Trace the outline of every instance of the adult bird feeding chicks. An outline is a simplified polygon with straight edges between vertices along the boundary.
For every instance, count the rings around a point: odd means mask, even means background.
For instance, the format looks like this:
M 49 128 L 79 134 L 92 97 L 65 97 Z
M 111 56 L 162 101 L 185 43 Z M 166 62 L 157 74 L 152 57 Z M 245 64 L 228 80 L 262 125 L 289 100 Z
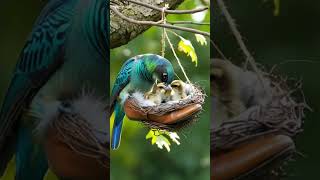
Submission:
M 153 86 L 154 82 L 158 81 L 163 83 L 166 85 L 173 81 L 174 73 L 173 67 L 171 63 L 166 59 L 160 56 L 153 54 L 143 54 L 131 58 L 124 63 L 119 73 L 118 74 L 112 90 L 111 97 L 111 114 L 114 110 L 115 118 L 113 128 L 111 143 L 112 149 L 117 149 L 120 144 L 121 135 L 123 120 L 125 113 L 123 109 L 123 104 L 129 95 L 134 92 L 139 91 L 143 93 L 147 92 Z
M 114 113 L 114 122 L 112 131 L 111 146 L 112 149 L 117 149 L 120 143 L 123 119 L 126 114 L 130 120 L 147 121 L 151 125 L 153 121 L 162 124 L 166 123 L 172 123 L 192 118 L 196 114 L 201 111 L 204 100 L 204 95 L 200 89 L 190 83 L 186 83 L 180 80 L 174 80 L 174 70 L 172 64 L 166 58 L 153 54 L 143 54 L 131 58 L 124 63 L 114 83 L 111 96 L 111 109 L 110 113 Z M 150 110 L 152 109 L 157 111 Z
M 151 89 L 151 90 L 144 94 L 144 97 L 146 101 L 150 101 L 151 106 L 152 105 L 158 105 L 162 103 L 170 103 L 184 99 L 189 95 L 192 93 L 192 86 L 180 80 L 173 80 L 171 84 L 167 85 L 163 83 L 159 83 L 155 82 L 155 83 Z

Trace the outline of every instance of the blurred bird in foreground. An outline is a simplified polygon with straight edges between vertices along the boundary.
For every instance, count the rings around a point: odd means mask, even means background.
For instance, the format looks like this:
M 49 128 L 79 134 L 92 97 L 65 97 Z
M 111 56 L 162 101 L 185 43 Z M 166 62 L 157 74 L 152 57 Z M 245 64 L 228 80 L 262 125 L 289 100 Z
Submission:
M 247 71 L 233 64 L 229 61 L 220 59 L 213 59 L 211 65 L 211 85 L 212 111 L 216 115 L 212 124 L 216 127 L 220 125 L 223 121 L 231 119 L 237 116 L 243 112 L 248 108 L 257 105 L 263 106 L 271 101 L 271 97 L 269 92 L 271 92 L 271 88 L 268 86 L 264 87 L 261 82 L 257 74 L 251 71 Z M 265 84 L 269 84 L 268 79 L 263 79 L 265 82 Z
M 62 126 L 67 126 L 69 122 L 67 119 L 75 121 L 85 119 L 81 122 L 94 123 L 94 127 L 99 126 L 104 130 L 108 130 L 108 121 L 100 116 L 103 111 L 99 108 L 93 111 L 89 107 L 100 102 L 92 99 L 85 100 L 79 95 L 84 87 L 89 87 L 94 90 L 96 97 L 105 97 L 108 93 L 109 85 L 106 70 L 108 66 L 107 58 L 109 46 L 108 33 L 108 15 L 109 11 L 108 0 L 50 0 L 44 8 L 35 23 L 32 31 L 21 53 L 2 107 L 0 115 L 0 177 L 4 172 L 8 162 L 15 153 L 16 165 L 16 180 L 42 180 L 49 166 L 60 178 L 75 179 L 104 179 L 106 172 L 103 178 L 95 176 L 86 176 L 85 173 L 96 174 L 97 166 L 90 167 L 91 161 L 95 162 L 96 158 L 80 155 L 80 157 L 75 149 L 67 145 L 69 141 L 63 141 L 54 137 L 61 136 L 56 128 L 51 127 L 52 122 L 62 122 Z M 109 140 L 107 134 L 102 133 L 100 138 L 103 144 Z M 52 153 L 58 156 L 51 157 Z M 68 139 L 72 141 L 79 139 Z M 67 136 L 61 139 L 66 140 Z
M 169 85 L 172 81 L 174 77 L 174 71 L 171 63 L 166 59 L 160 56 L 153 54 L 143 54 L 131 58 L 124 63 L 120 71 L 117 76 L 115 83 L 114 83 L 111 95 L 111 109 L 110 114 L 114 111 L 115 115 L 114 123 L 112 131 L 111 148 L 116 150 L 120 144 L 121 135 L 123 120 L 125 113 L 123 109 L 123 104 L 129 94 L 139 91 L 143 94 L 150 90 L 153 85 L 156 81 L 161 83 L 162 81 L 165 85 Z
M 37 125 L 33 131 L 34 139 L 39 143 L 43 145 L 49 167 L 59 178 L 86 179 L 105 179 L 108 177 L 109 151 L 109 127 L 106 121 L 108 116 L 106 112 L 108 102 L 104 98 L 96 96 L 94 91 L 84 89 L 79 94 L 75 94 L 71 97 L 64 100 L 59 100 L 54 98 L 38 96 L 33 100 L 29 113 L 26 117 L 36 120 Z

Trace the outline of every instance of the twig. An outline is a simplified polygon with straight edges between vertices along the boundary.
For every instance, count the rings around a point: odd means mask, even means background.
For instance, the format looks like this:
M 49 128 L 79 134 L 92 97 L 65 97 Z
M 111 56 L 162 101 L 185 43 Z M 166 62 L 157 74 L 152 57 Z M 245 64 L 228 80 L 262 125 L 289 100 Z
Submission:
M 110 9 L 120 17 L 125 20 L 131 23 L 143 25 L 149 25 L 161 27 L 170 29 L 174 29 L 182 31 L 190 32 L 203 35 L 209 37 L 210 37 L 210 33 L 194 29 L 185 27 L 181 27 L 167 24 L 161 24 L 161 21 L 156 22 L 152 21 L 141 21 L 132 19 L 126 16 L 119 12 L 115 6 L 110 6 Z
M 200 8 L 191 10 L 171 10 L 165 9 L 165 13 L 170 14 L 193 14 L 195 13 L 204 11 L 208 9 L 208 7 L 204 7 Z M 162 7 L 159 7 L 155 6 L 145 3 L 137 1 L 131 0 L 127 0 L 125 1 L 129 2 L 139 5 L 152 9 L 157 10 L 162 12 Z
M 167 21 L 167 23 L 172 24 L 186 24 L 201 25 L 209 25 L 211 24 L 206 22 L 202 23 L 200 22 L 186 21 Z
M 255 66 L 254 59 L 252 55 L 251 55 L 244 42 L 241 35 L 234 22 L 234 20 L 231 16 L 226 7 L 223 1 L 224 0 L 217 0 L 217 2 L 227 21 L 231 30 L 235 37 L 239 45 L 246 57 L 247 61 L 249 61 L 249 64 L 250 62 L 252 66 Z M 257 67 L 251 67 L 254 69 Z
M 178 57 L 170 40 L 166 31 L 165 29 L 164 32 L 164 33 L 168 42 L 168 44 L 169 44 L 172 51 L 178 63 L 178 64 L 180 67 L 185 77 L 189 84 L 191 84 L 191 82 L 188 77 Z
M 210 41 L 214 48 L 217 50 L 218 54 L 220 54 L 220 55 L 224 60 L 228 60 L 221 50 L 220 49 L 214 42 L 214 41 L 210 39 Z
M 288 60 L 281 62 L 277 64 L 276 64 L 271 68 L 270 73 L 274 73 L 272 72 L 277 68 L 282 65 L 284 65 L 288 63 L 295 63 L 299 62 L 308 63 L 319 63 L 319 62 L 311 60 Z
M 260 71 L 257 67 L 255 63 L 255 61 L 253 57 L 250 53 L 245 44 L 240 33 L 236 27 L 236 26 L 232 17 L 228 11 L 223 1 L 224 0 L 216 0 L 227 21 L 231 30 L 235 37 L 239 45 L 246 57 L 247 62 L 249 62 L 249 63 L 253 69 L 257 74 L 260 81 L 261 81 L 262 85 L 264 88 L 265 90 L 265 82 L 264 82 Z
M 180 38 L 182 37 L 175 32 L 170 30 L 167 30 L 167 31 Z
M 161 54 L 163 58 L 165 55 L 166 44 L 165 35 L 165 28 L 162 28 L 161 44 Z M 160 20 L 162 20 L 164 24 L 166 24 L 166 20 L 165 13 L 166 7 L 163 7 L 162 10 L 162 15 L 161 13 L 162 19 Z

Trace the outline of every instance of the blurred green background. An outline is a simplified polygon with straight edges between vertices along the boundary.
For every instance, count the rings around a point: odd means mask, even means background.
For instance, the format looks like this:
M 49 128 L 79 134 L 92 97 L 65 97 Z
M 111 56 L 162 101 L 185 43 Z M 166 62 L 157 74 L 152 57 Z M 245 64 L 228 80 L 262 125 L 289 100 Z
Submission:
M 158 149 L 156 145 L 151 145 L 151 141 L 145 139 L 148 129 L 140 123 L 125 120 L 120 148 L 115 151 L 111 151 L 111 180 L 141 180 L 145 179 L 162 180 L 179 180 L 210 179 L 210 156 L 209 147 L 210 149 L 209 133 L 210 121 L 209 102 L 207 101 L 204 107 L 204 110 L 200 117 L 199 121 L 178 133 L 181 139 L 179 146 L 172 143 L 170 153 L 165 150 Z M 161 46 L 161 28 L 153 27 L 132 41 L 128 44 L 118 48 L 111 50 L 111 88 L 122 65 L 129 58 L 139 54 L 149 53 L 160 54 Z M 194 34 L 190 33 L 175 31 L 180 35 L 192 42 L 199 58 L 197 68 L 188 56 L 183 53 L 176 51 L 191 81 L 199 84 L 204 88 L 207 94 L 209 94 L 209 68 L 210 64 L 209 57 L 209 42 L 207 38 L 208 46 L 200 46 L 195 39 Z M 202 22 L 210 22 L 210 12 L 191 17 L 190 15 L 172 15 L 168 16 L 168 20 L 194 20 Z M 166 53 L 165 57 L 171 61 L 174 66 L 175 71 L 182 80 L 185 80 L 167 43 Z M 186 0 L 183 4 L 179 6 L 179 9 L 192 9 L 201 4 L 198 0 Z M 168 34 L 176 49 L 180 39 L 168 31 Z M 188 25 L 188 26 L 209 32 L 209 26 L 198 26 Z
M 38 16 L 41 9 L 44 4 L 37 0 L 27 0 L 23 1 L 13 0 L 8 1 L 2 1 L 0 7 L 0 63 L 0 102 L 2 102 L 4 96 L 13 71 L 20 52 L 24 45 L 28 36 L 31 31 L 33 24 L 35 20 Z
M 286 171 L 289 176 L 285 179 L 295 180 L 306 179 L 319 179 L 320 144 L 318 143 L 320 135 L 320 80 L 319 76 L 320 64 L 320 24 L 318 23 L 320 18 L 320 1 L 310 0 L 301 1 L 297 0 L 280 0 L 280 12 L 279 16 L 273 16 L 273 0 L 264 1 L 260 0 L 255 1 L 249 0 L 236 1 L 234 0 L 225 0 L 226 4 L 244 38 L 246 44 L 258 62 L 270 68 L 275 64 L 287 61 L 292 61 L 279 66 L 281 73 L 290 77 L 303 78 L 303 87 L 307 102 L 313 109 L 314 112 L 307 112 L 304 125 L 304 132 L 299 135 L 296 139 L 297 150 L 305 154 L 306 158 L 296 158 L 297 162 L 292 162 L 286 167 Z M 243 55 L 236 42 L 220 11 L 218 11 L 214 3 L 215 8 L 212 13 L 212 25 L 211 32 L 215 41 L 228 58 L 237 63 L 243 62 Z M 213 55 L 216 52 L 212 51 Z
M 45 1 L 35 0 L 27 0 L 23 1 L 15 0 L 8 1 L 2 1 L 0 7 L 0 73 L 0 99 L 1 105 L 11 79 L 14 68 L 17 61 L 20 53 L 33 26 L 33 24 L 38 16 L 42 8 L 45 4 Z M 5 175 L 0 180 L 13 180 L 15 171 L 15 164 L 13 160 L 12 160 L 9 165 Z M 50 180 L 56 180 L 56 177 L 49 171 L 45 179 Z

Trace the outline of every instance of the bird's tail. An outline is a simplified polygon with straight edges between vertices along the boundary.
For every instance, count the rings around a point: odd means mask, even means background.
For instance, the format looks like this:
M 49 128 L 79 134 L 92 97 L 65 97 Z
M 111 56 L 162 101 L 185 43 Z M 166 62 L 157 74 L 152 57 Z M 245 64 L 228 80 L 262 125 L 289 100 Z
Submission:
M 122 129 L 123 119 L 125 115 L 125 114 L 120 104 L 118 103 L 116 103 L 115 106 L 115 117 L 113 127 L 112 137 L 111 142 L 111 148 L 114 150 L 118 148 L 120 144 L 121 137 L 121 133 Z

